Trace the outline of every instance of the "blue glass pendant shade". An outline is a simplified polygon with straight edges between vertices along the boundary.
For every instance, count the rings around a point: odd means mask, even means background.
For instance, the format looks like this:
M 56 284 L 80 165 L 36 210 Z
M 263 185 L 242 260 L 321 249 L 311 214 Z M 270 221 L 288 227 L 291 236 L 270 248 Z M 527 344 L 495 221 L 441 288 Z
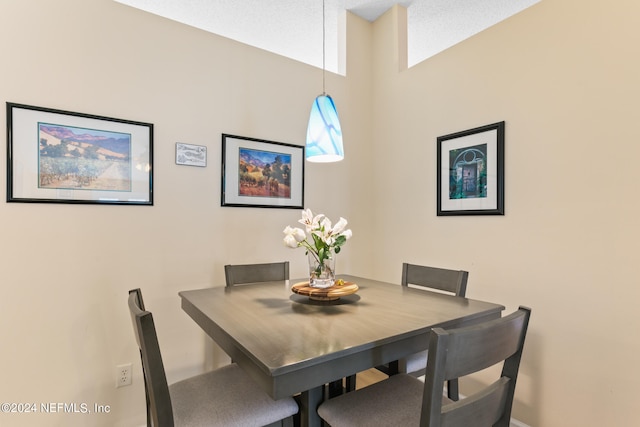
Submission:
M 318 96 L 314 101 L 311 109 L 307 132 L 306 147 L 306 159 L 311 162 L 334 162 L 343 160 L 344 153 L 341 127 L 335 105 L 332 99 L 329 95 L 324 94 Z

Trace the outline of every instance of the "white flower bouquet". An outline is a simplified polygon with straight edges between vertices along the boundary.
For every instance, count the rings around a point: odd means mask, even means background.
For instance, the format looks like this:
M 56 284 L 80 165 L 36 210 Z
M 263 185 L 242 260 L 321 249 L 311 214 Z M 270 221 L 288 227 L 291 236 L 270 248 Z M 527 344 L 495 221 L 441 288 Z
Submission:
M 311 282 L 314 278 L 323 278 L 326 274 L 330 275 L 330 282 L 329 286 L 333 285 L 334 272 L 328 261 L 334 260 L 333 254 L 339 253 L 341 248 L 352 235 L 352 231 L 346 228 L 347 224 L 347 220 L 341 217 L 337 223 L 333 226 L 330 219 L 323 214 L 314 215 L 310 209 L 307 209 L 302 212 L 302 217 L 298 222 L 305 226 L 305 230 L 288 226 L 283 231 L 285 235 L 284 240 L 284 244 L 291 248 L 304 247 L 309 256 L 310 264 Z M 313 264 L 313 270 L 311 267 L 311 260 L 315 261 Z M 328 267 L 329 271 L 325 271 Z

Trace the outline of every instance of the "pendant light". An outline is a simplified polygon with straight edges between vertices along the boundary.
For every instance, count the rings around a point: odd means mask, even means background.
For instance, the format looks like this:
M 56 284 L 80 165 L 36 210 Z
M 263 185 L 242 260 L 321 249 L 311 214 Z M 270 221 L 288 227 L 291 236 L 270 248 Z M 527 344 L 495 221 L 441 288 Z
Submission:
M 323 0 L 323 93 L 315 98 L 311 109 L 308 126 L 305 151 L 307 160 L 311 162 L 334 162 L 343 160 L 344 153 L 341 128 L 336 108 L 332 98 L 325 91 L 325 1 Z

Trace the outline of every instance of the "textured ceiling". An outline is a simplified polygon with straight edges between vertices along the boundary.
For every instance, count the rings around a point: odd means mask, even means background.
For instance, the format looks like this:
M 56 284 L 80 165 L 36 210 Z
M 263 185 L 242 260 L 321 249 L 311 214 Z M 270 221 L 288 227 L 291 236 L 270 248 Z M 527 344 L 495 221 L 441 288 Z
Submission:
M 321 68 L 323 64 L 322 55 L 323 5 L 322 0 L 114 0 L 158 15 Z M 408 38 L 408 65 L 412 66 L 540 1 L 536 0 L 410 0 L 404 1 L 382 0 L 325 0 L 325 33 L 326 53 L 325 66 L 328 71 L 344 74 L 345 67 L 344 60 L 339 58 L 339 43 L 344 43 L 345 26 L 344 11 L 349 11 L 372 22 L 396 3 L 407 8 Z

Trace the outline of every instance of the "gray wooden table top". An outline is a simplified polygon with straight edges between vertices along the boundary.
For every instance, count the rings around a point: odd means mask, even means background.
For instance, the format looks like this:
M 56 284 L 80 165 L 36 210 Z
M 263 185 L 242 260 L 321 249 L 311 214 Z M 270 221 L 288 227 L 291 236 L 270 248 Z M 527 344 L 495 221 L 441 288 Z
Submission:
M 288 396 L 426 349 L 428 332 L 433 326 L 454 327 L 499 317 L 504 307 L 496 304 L 428 292 L 353 276 L 341 275 L 342 279 L 354 282 L 359 286 L 358 292 L 334 302 L 317 302 L 291 292 L 290 287 L 300 280 L 263 283 L 232 287 L 218 287 L 180 292 L 183 308 L 228 355 L 251 375 L 274 398 Z

